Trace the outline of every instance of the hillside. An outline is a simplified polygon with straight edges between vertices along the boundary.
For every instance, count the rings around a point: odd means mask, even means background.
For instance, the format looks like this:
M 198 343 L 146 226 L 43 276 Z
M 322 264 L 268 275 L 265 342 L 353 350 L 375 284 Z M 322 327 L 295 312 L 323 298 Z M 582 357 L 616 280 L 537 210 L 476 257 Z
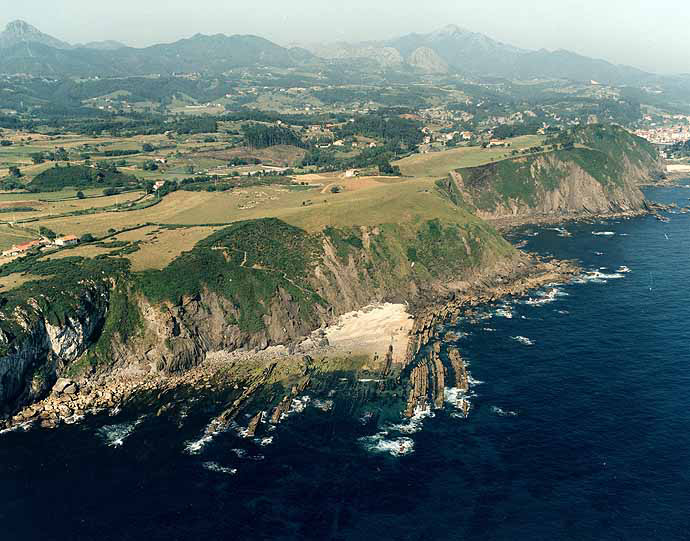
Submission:
M 173 373 L 198 365 L 209 352 L 247 347 L 263 349 L 271 345 L 292 343 L 339 315 L 379 300 L 415 300 L 448 292 L 451 281 L 490 271 L 494 266 L 515 256 L 517 252 L 488 225 L 457 208 L 455 221 L 430 220 L 417 223 L 383 223 L 374 227 L 327 228 L 313 234 L 276 219 L 245 221 L 217 231 L 162 269 L 133 273 L 126 258 L 116 257 L 48 259 L 37 255 L 4 266 L 2 277 L 29 270 L 36 279 L 4 293 L 0 318 L 0 380 L 0 406 L 7 411 L 41 398 L 59 376 L 77 377 L 111 370 L 115 365 L 154 366 L 160 372 Z M 433 195 L 442 203 L 443 194 Z
M 540 215 L 558 215 L 636 211 L 643 207 L 644 197 L 637 185 L 657 178 L 662 173 L 663 167 L 653 146 L 618 127 L 594 125 L 566 132 L 549 142 L 560 150 L 531 156 L 508 159 L 476 167 L 459 169 L 451 173 L 448 185 L 461 192 L 463 200 L 475 208 L 478 215 L 488 218 L 525 217 Z
M 503 283 L 507 272 L 525 276 L 527 258 L 508 243 L 484 218 L 516 217 L 525 222 L 544 215 L 558 219 L 589 214 L 639 210 L 644 202 L 637 183 L 652 178 L 660 166 L 654 148 L 620 128 L 594 125 L 565 132 L 545 142 L 528 137 L 513 140 L 512 152 L 528 152 L 521 157 L 504 159 L 509 149 L 476 147 L 409 157 L 400 161 L 403 171 L 425 170 L 434 176 L 348 178 L 338 173 L 302 175 L 295 183 L 266 184 L 225 191 L 173 192 L 158 199 L 153 207 L 98 199 L 31 204 L 32 214 L 17 225 L 29 232 L 47 228 L 59 235 L 71 234 L 90 239 L 80 245 L 50 252 L 36 250 L 4 264 L 0 271 L 0 406 L 8 414 L 45 396 L 59 376 L 90 382 L 119 370 L 164 377 L 191 369 L 213 353 L 258 350 L 280 345 L 291 351 L 314 331 L 333 323 L 340 316 L 378 302 L 408 303 L 413 309 L 464 293 L 476 283 Z M 35 177 L 42 189 L 99 181 L 118 184 L 123 173 L 79 166 L 50 168 Z M 451 172 L 460 163 L 479 164 Z

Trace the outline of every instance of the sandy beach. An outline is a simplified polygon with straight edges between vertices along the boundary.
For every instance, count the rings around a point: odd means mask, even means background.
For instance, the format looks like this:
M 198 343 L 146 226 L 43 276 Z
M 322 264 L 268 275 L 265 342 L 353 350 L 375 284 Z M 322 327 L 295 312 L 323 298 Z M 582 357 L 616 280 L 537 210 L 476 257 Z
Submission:
M 409 334 L 413 326 L 413 318 L 404 304 L 396 304 L 386 303 L 366 307 L 358 311 L 348 313 L 340 317 L 337 323 L 325 329 L 325 334 L 330 346 L 338 350 L 348 352 L 373 355 L 377 353 L 381 358 L 385 355 L 390 345 L 393 345 L 393 362 L 404 362 L 408 344 Z

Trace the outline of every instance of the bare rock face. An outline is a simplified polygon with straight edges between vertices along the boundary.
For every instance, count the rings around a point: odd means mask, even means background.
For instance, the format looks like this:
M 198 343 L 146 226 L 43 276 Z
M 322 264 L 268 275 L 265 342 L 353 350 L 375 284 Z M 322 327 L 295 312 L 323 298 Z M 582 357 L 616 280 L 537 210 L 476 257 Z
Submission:
M 447 73 L 449 70 L 448 64 L 432 49 L 428 47 L 419 47 L 411 54 L 407 61 L 409 65 L 422 72 L 433 74 L 440 74 Z
M 7 325 L 19 330 L 11 337 L 0 329 L 0 343 L 4 345 L 6 351 L 0 358 L 0 411 L 11 412 L 44 396 L 52 387 L 57 378 L 66 370 L 67 366 L 85 352 L 91 343 L 91 339 L 101 327 L 105 319 L 108 305 L 108 288 L 104 283 L 86 284 L 79 296 L 76 310 L 63 322 L 57 322 L 49 318 L 37 303 L 31 301 L 11 314 L 5 314 L 1 316 Z M 68 384 L 61 382 L 64 391 Z
M 59 378 L 53 387 L 53 392 L 60 394 L 64 392 L 68 388 L 74 384 L 71 380 L 64 378 Z

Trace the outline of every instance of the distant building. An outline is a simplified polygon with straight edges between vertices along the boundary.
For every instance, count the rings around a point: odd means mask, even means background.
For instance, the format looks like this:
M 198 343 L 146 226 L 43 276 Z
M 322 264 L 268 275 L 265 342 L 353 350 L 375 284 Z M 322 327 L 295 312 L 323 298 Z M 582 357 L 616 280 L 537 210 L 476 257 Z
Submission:
M 165 181 L 156 181 L 153 186 L 153 190 L 156 191 L 157 191 L 165 185 Z
M 76 236 L 72 235 L 67 236 L 59 237 L 55 239 L 55 245 L 60 246 L 72 246 L 78 244 L 80 240 Z
M 43 242 L 39 240 L 34 240 L 14 246 L 8 250 L 4 251 L 2 255 L 6 257 L 15 256 L 23 254 L 34 248 L 41 246 Z

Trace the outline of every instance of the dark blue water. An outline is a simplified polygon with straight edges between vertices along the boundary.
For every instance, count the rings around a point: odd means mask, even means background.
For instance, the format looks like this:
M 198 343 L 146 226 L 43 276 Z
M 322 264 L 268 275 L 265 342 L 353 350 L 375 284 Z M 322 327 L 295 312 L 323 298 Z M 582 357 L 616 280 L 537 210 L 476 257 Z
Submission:
M 148 415 L 133 427 L 134 413 L 48 431 L 17 432 L 0 435 L 0 540 L 67 539 L 597 539 L 690 539 L 690 215 L 676 214 L 667 225 L 648 217 L 624 221 L 565 226 L 574 236 L 561 238 L 556 231 L 532 228 L 537 236 L 515 235 L 529 240 L 529 250 L 579 260 L 585 269 L 600 270 L 596 278 L 563 287 L 554 301 L 537 304 L 512 303 L 504 312 L 486 309 L 487 318 L 461 324 L 456 330 L 468 333 L 457 341 L 476 381 L 470 417 L 462 420 L 449 409 L 423 421 L 422 431 L 390 437 L 410 437 L 415 450 L 403 457 L 373 452 L 360 438 L 376 431 L 362 426 L 341 403 L 328 414 L 310 406 L 278 427 L 269 446 L 243 439 L 232 433 L 220 434 L 195 455 L 184 452 L 187 442 L 199 439 L 210 413 L 194 410 L 182 421 Z M 650 199 L 688 204 L 689 188 L 650 189 Z M 96 432 L 101 426 L 128 422 L 132 433 Z M 127 436 L 120 447 L 108 446 L 118 435 Z M 632 269 L 628 274 L 616 272 L 622 265 Z

